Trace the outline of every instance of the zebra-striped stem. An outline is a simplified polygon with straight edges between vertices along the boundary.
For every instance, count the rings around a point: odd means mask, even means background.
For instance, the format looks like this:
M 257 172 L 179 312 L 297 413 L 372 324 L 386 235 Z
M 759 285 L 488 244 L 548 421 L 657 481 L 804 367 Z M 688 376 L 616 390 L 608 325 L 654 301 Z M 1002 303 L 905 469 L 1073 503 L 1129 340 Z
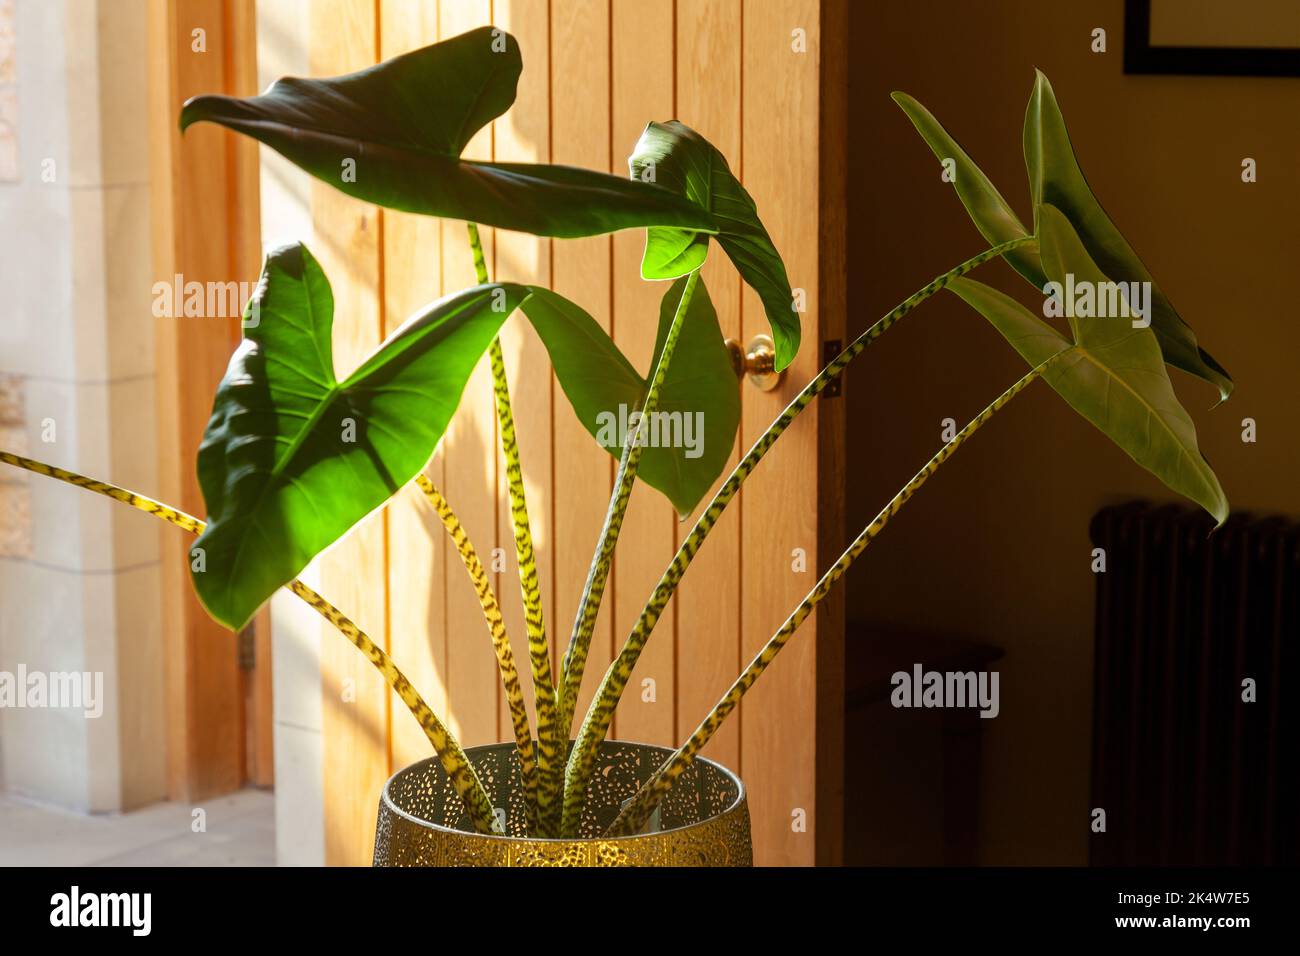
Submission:
M 494 818 L 492 805 L 472 765 L 457 741 L 392 660 L 359 628 L 335 607 L 301 581 L 295 580 L 286 586 L 327 620 L 363 653 L 407 707 L 423 729 L 476 829 L 483 833 L 494 833 Z M 114 485 L 8 452 L 0 451 L 0 462 L 101 494 L 166 521 L 194 535 L 202 534 L 205 522 L 180 510 Z
M 772 662 L 791 637 L 853 563 L 916 492 L 963 443 L 1009 401 L 1037 378 L 1054 359 L 1050 359 L 1029 372 L 1005 391 L 949 441 L 891 500 L 825 573 L 792 614 L 754 658 L 692 735 L 660 768 L 625 806 L 606 832 L 605 836 L 618 836 L 639 832 L 664 796 L 739 703 L 743 696 Z
M 561 733 L 556 720 L 556 696 L 540 591 L 540 585 L 527 509 L 520 457 L 502 348 L 498 336 L 490 345 L 490 360 L 500 444 L 505 464 L 514 539 L 518 564 L 538 725 L 539 773 L 543 776 L 560 774 L 566 756 L 567 726 Z M 477 279 L 481 285 L 490 281 L 477 225 L 471 221 L 467 226 Z M 543 798 L 533 786 L 528 802 L 538 808 L 536 819 L 542 821 L 548 818 L 537 801 Z M 542 835 L 547 835 L 544 822 Z M 559 816 L 552 811 L 550 818 Z
M 472 543 L 446 499 L 427 476 L 422 473 L 416 476 L 415 483 L 430 502 L 455 546 L 477 595 L 492 641 L 516 739 L 521 781 L 524 793 L 528 828 L 531 833 L 536 823 L 536 799 L 537 777 L 536 757 L 521 683 L 501 610 L 486 570 L 483 566 Z
M 660 393 L 699 277 L 697 270 L 691 272 L 684 286 L 652 378 L 641 406 L 637 426 L 626 438 L 600 539 L 592 561 L 562 669 L 563 680 L 560 701 L 560 726 L 567 739 L 591 640 L 618 538 L 631 494 L 642 451 L 641 431 L 657 411 Z M 566 771 L 555 773 L 551 785 L 558 793 L 563 773 L 563 814 L 560 833 L 576 833 L 582 802 L 582 794 L 572 800 Z M 543 788 L 549 783 L 544 777 Z
M 286 586 L 321 615 L 362 652 L 402 701 L 424 732 L 476 830 L 481 833 L 500 832 L 495 822 L 492 804 L 473 766 L 456 739 L 389 656 L 358 627 L 335 607 L 296 578 Z
M 1035 242 L 1034 238 L 1021 238 L 991 247 L 940 276 L 897 305 L 847 347 L 808 384 L 756 442 L 723 483 L 682 543 L 659 581 L 615 660 L 611 663 L 585 717 L 566 769 L 565 801 L 575 803 L 571 813 L 580 813 L 600 742 L 605 739 L 616 708 L 644 646 L 685 571 L 741 485 L 796 417 L 867 347 L 923 301 L 949 284 L 952 280 L 1013 249 Z

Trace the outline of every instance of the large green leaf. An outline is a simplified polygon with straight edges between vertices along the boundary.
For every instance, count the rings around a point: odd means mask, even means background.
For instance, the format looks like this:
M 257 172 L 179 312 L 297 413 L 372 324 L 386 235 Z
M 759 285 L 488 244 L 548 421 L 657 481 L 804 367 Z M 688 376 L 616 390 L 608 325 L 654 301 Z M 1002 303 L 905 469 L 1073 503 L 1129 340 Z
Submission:
M 181 113 L 181 130 L 197 122 L 215 122 L 261 141 L 321 180 L 358 199 L 410 212 L 460 219 L 546 236 L 573 237 L 605 233 L 627 228 L 663 225 L 711 231 L 711 220 L 702 210 L 663 187 L 575 167 L 463 160 L 459 155 L 476 132 L 512 105 L 522 64 L 518 43 L 506 32 L 485 26 L 351 74 L 327 79 L 280 78 L 264 94 L 244 99 L 210 94 L 188 100 Z
M 708 212 L 719 243 L 746 282 L 759 294 L 771 328 L 776 350 L 776 369 L 785 368 L 798 352 L 801 325 L 784 264 L 758 216 L 755 202 L 730 170 L 724 156 L 698 133 L 676 120 L 661 124 L 652 122 L 646 128 L 628 161 L 634 179 L 653 181 L 689 199 L 697 207 Z M 678 278 L 699 267 L 707 256 L 708 236 L 693 228 L 650 228 L 642 264 L 642 277 L 652 280 Z
M 1219 362 L 1198 346 L 1194 331 L 1183 321 L 1165 295 L 1155 285 L 1151 275 L 1094 196 L 1076 158 L 1050 81 L 1038 70 L 1025 118 L 1023 144 L 1032 197 L 1036 210 L 1043 202 L 1054 206 L 1067 217 L 1093 260 L 1115 282 L 1151 282 L 1151 324 L 1166 362 L 1216 386 L 1225 400 L 1234 386 Z
M 666 495 L 680 514 L 690 514 L 724 468 L 735 440 L 740 415 L 740 393 L 714 308 L 700 279 L 686 313 L 683 328 L 659 398 L 660 445 L 647 445 L 640 460 L 638 478 Z M 617 459 L 620 455 L 624 416 L 640 407 L 649 386 L 595 320 L 575 304 L 547 290 L 537 288 L 521 307 L 546 345 L 559 382 L 582 425 Z M 662 298 L 657 343 L 649 369 L 654 369 L 686 280 L 675 281 Z M 691 440 L 665 445 L 664 434 Z
M 1064 353 L 1044 373 L 1044 379 L 1079 413 L 1089 420 L 1135 460 L 1173 490 L 1199 503 L 1222 525 L 1229 506 L 1215 474 L 1199 450 L 1193 422 L 1176 397 L 1167 374 L 1159 345 L 1150 327 L 1135 327 L 1129 317 L 1071 317 L 1074 343 L 1016 301 L 998 291 L 968 278 L 957 278 L 947 287 L 988 319 L 1033 368 L 1060 352 Z M 1049 204 L 1040 209 L 1039 224 L 1044 267 L 1051 281 L 1064 283 L 1067 274 L 1073 274 L 1073 284 L 1107 282 L 1064 216 Z
M 1095 261 L 1116 281 L 1152 281 L 1152 325 L 1165 361 L 1215 385 L 1225 399 L 1232 389 L 1231 380 L 1219 364 L 1198 346 L 1193 332 L 1180 318 L 1093 195 L 1076 159 L 1048 79 L 1039 71 L 1026 115 L 1023 138 L 1033 203 L 1052 202 L 1069 218 Z M 896 92 L 892 96 L 939 159 L 954 159 L 957 194 L 982 235 L 994 244 L 1029 234 L 1001 194 L 958 143 L 921 104 L 908 95 Z M 1046 279 L 1037 249 L 1031 245 L 1006 252 L 1006 260 L 1035 287 L 1041 289 Z
M 333 298 L 327 278 L 306 248 L 296 243 L 270 253 L 250 307 L 256 314 L 218 389 L 198 459 L 199 480 L 208 510 L 208 527 L 196 546 L 203 552 L 192 568 L 196 591 L 214 619 L 238 629 L 273 592 L 405 484 L 426 464 L 455 412 L 469 376 L 508 317 L 522 304 L 551 356 L 559 382 L 586 427 L 595 435 L 606 425 L 616 455 L 620 404 L 630 413 L 638 407 L 648 386 L 592 317 L 547 289 L 508 283 L 477 286 L 436 301 L 406 322 L 340 383 L 335 376 L 332 349 Z M 684 512 L 692 510 L 723 468 L 738 426 L 739 393 L 713 309 L 699 287 L 683 329 L 680 349 L 661 394 L 662 412 L 703 415 L 703 436 L 691 431 L 689 447 L 647 447 L 642 459 L 642 477 Z
M 978 229 L 990 244 L 994 245 L 1031 235 L 997 189 L 961 146 L 923 105 L 907 94 L 895 91 L 892 96 L 939 160 L 953 159 L 955 191 Z M 1004 257 L 1016 270 L 1040 290 L 1046 280 L 1036 246 L 1025 246 L 1007 252 Z
M 361 519 L 380 506 L 426 464 L 456 408 L 468 377 L 507 316 L 529 294 L 526 287 L 510 284 L 479 286 L 445 297 L 406 321 L 342 383 L 335 378 L 332 354 L 332 293 L 322 270 L 304 246 L 294 244 L 271 253 L 251 305 L 260 314 L 234 355 L 216 394 L 213 412 L 198 454 L 198 476 L 208 510 L 208 526 L 196 546 L 202 551 L 192 573 L 196 591 L 211 615 L 230 628 L 242 627 L 264 600 Z

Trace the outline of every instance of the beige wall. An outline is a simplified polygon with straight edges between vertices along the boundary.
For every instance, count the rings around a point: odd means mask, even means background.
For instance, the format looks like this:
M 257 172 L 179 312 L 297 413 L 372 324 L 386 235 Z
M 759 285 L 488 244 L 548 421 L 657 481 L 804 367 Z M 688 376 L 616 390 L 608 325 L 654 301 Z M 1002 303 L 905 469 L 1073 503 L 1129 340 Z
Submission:
M 148 167 L 145 130 L 144 0 L 20 0 L 2 5 L 13 12 L 10 126 L 6 131 L 11 167 L 0 188 L 0 375 L 7 397 L 0 442 L 41 459 L 138 489 L 154 486 L 153 330 L 150 302 Z M 105 701 L 103 716 L 88 721 L 78 709 L 8 709 L 0 714 L 4 785 L 13 791 L 83 810 L 117 810 L 161 799 L 165 790 L 158 588 L 159 534 L 151 519 L 50 480 L 5 474 L 5 514 L 23 514 L 24 530 L 0 547 L 0 670 L 103 672 Z
M 891 89 L 907 90 L 932 110 L 991 177 L 1026 223 L 1032 222 L 1019 139 L 1035 65 L 1051 77 L 1089 182 L 1201 341 L 1230 372 L 1239 386 L 1229 404 L 1210 412 L 1214 393 L 1178 371 L 1171 374 L 1234 508 L 1300 512 L 1300 486 L 1296 480 L 1300 410 L 1294 394 L 1300 330 L 1292 288 L 1298 250 L 1300 79 L 1127 77 L 1122 74 L 1122 1 L 1067 5 L 1023 0 L 971 3 L 912 0 L 904 4 L 855 4 L 850 49 L 857 52 L 851 95 L 850 301 L 854 334 L 928 280 L 985 246 L 928 150 L 889 98 Z M 1173 498 L 1040 383 L 1015 401 L 942 471 L 856 567 L 848 583 L 851 614 L 972 635 L 1003 645 L 1001 714 L 986 730 L 982 861 L 988 863 L 1069 863 L 1087 860 L 1091 699 L 1093 579 L 1089 569 L 1088 519 L 1099 506 L 1131 497 Z M 1025 369 L 997 334 L 950 295 L 931 301 L 858 360 L 849 377 L 851 523 L 855 532 L 940 444 L 940 420 L 967 421 Z M 1032 304 L 1032 289 L 1000 262 L 977 275 Z M 1258 443 L 1241 443 L 1241 419 L 1258 421 Z M 1242 158 L 1258 161 L 1258 183 L 1241 183 Z M 1107 29 L 1108 52 L 1091 53 L 1091 30 Z

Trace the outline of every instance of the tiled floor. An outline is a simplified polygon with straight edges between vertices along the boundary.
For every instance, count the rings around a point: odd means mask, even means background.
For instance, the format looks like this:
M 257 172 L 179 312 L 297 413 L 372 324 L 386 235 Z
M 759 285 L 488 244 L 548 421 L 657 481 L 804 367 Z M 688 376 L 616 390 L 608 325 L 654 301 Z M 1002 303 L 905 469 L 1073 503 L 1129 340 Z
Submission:
M 275 864 L 274 799 L 269 791 L 246 790 L 194 804 L 163 803 L 122 815 L 82 815 L 0 794 L 0 866 L 68 865 L 73 866 L 271 866 Z M 202 809 L 205 829 L 199 833 L 195 809 Z

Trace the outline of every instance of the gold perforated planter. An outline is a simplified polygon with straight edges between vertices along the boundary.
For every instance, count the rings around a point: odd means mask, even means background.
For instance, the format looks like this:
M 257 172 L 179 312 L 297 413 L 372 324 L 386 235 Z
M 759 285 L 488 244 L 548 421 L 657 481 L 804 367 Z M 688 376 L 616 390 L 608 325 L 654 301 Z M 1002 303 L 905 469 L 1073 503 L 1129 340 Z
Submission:
M 604 839 L 599 836 L 627 801 L 672 752 L 664 748 L 609 740 L 601 746 L 586 809 L 580 824 L 581 839 L 541 839 L 526 836 L 524 803 L 513 742 L 470 748 L 467 753 L 494 805 L 505 813 L 506 835 L 487 835 L 473 832 L 444 771 L 434 757 L 397 772 L 386 784 L 380 799 L 374 858 L 375 866 L 752 866 L 749 817 L 743 785 L 734 774 L 714 762 L 699 757 L 676 782 L 656 813 L 655 831 L 629 837 Z

